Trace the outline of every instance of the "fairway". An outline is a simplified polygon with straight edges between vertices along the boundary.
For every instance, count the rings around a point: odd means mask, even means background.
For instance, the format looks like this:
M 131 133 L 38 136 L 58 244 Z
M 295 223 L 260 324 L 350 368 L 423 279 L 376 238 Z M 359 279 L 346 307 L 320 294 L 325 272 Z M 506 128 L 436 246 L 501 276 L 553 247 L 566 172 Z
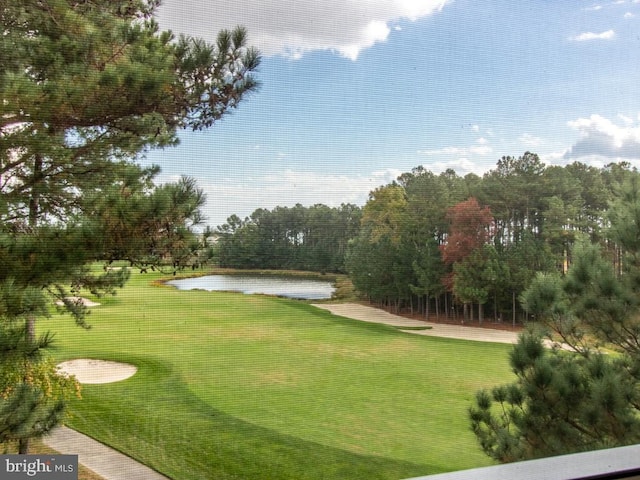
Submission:
M 40 323 L 40 328 L 56 332 L 56 360 L 86 357 L 122 361 L 137 365 L 138 374 L 118 383 L 83 386 L 83 399 L 72 403 L 69 425 L 134 457 L 174 479 L 358 479 L 363 478 L 398 479 L 490 464 L 469 429 L 466 411 L 478 389 L 510 380 L 507 354 L 511 346 L 416 336 L 386 326 L 345 319 L 301 302 L 256 295 L 187 291 L 150 285 L 157 275 L 135 273 L 127 286 L 115 297 L 101 298 L 88 319 L 93 328 L 87 331 L 75 326 L 70 318 L 58 315 Z

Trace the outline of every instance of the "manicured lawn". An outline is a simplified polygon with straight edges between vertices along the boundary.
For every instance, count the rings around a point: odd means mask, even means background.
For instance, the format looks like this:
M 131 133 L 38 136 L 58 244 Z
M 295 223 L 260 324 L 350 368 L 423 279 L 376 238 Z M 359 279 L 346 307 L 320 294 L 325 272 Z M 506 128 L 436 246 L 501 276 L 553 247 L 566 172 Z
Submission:
M 508 346 L 423 337 L 400 332 L 395 328 L 343 319 L 298 301 L 228 293 L 190 292 L 149 285 L 158 275 L 136 275 L 118 296 L 98 300 L 103 304 L 88 317 L 93 329 L 84 331 L 59 314 L 39 325 L 57 333 L 56 359 L 90 357 L 135 363 L 140 371 L 131 379 L 111 384 L 83 387 L 83 400 L 73 402 L 69 425 L 123 451 L 175 479 L 397 479 L 487 465 L 490 461 L 481 453 L 469 428 L 466 412 L 477 389 L 512 379 L 507 364 Z

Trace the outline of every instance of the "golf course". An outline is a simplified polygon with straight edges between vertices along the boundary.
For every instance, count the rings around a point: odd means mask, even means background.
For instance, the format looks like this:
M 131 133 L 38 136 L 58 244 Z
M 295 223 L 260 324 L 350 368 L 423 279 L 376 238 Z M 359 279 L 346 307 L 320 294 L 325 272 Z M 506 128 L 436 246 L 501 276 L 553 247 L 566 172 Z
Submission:
M 88 331 L 77 326 L 68 315 L 56 314 L 39 324 L 40 330 L 55 332 L 54 359 L 59 362 L 80 358 L 110 360 L 136 365 L 137 373 L 128 379 L 114 383 L 83 385 L 81 399 L 71 401 L 67 425 L 123 452 L 173 479 L 400 479 L 488 465 L 492 462 L 481 452 L 469 427 L 467 412 L 477 390 L 511 380 L 508 359 L 509 345 L 413 335 L 389 326 L 342 318 L 299 300 L 225 292 L 183 291 L 158 284 L 160 273 L 134 274 L 126 286 L 115 296 L 91 299 L 101 304 L 91 308 Z

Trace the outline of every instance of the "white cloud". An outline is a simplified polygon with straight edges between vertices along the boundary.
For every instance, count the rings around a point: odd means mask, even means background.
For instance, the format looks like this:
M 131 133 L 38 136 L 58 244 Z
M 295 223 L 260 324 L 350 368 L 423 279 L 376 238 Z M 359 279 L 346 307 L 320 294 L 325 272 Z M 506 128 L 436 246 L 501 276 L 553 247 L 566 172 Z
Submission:
M 462 176 L 471 173 L 481 176 L 491 168 L 491 165 L 487 163 L 472 161 L 465 157 L 461 157 L 447 161 L 442 161 L 430 162 L 424 165 L 426 169 L 434 173 L 438 174 L 450 169 L 454 170 L 458 175 Z
M 620 159 L 640 159 L 640 124 L 634 123 L 629 117 L 619 116 L 625 124 L 621 126 L 602 116 L 595 114 L 587 118 L 582 118 L 568 122 L 569 126 L 580 133 L 580 139 L 565 153 L 565 158 L 569 159 L 598 157 L 611 159 L 613 161 Z
M 630 125 L 633 124 L 633 119 L 623 114 L 618 114 L 618 118 L 623 121 L 626 125 Z
M 633 18 L 636 16 L 631 12 L 627 12 L 624 14 L 624 18 L 627 19 Z
M 567 158 L 566 157 L 568 150 L 564 149 L 566 150 L 553 152 L 542 154 L 540 154 L 540 158 L 542 162 L 548 165 L 563 165 L 567 163 Z
M 417 153 L 430 156 L 437 155 L 459 155 L 465 153 L 466 149 L 455 147 L 445 147 L 440 149 L 426 150 L 418 150 Z
M 585 11 L 599 11 L 606 7 L 609 7 L 623 5 L 627 3 L 626 0 L 614 0 L 614 1 L 604 4 L 606 5 L 599 4 L 595 4 L 591 6 L 587 7 L 584 8 Z M 640 3 L 636 1 L 635 1 L 632 3 Z
M 355 61 L 359 55 L 360 51 L 364 49 L 369 48 L 376 43 L 385 41 L 389 34 L 390 30 L 386 23 L 381 21 L 372 21 L 364 28 L 362 33 L 355 43 L 327 48 L 319 48 L 322 49 L 330 49 L 337 50 L 342 56 Z
M 602 40 L 612 40 L 615 36 L 614 30 L 609 30 L 599 33 L 585 32 L 578 35 L 570 38 L 571 40 L 576 41 Z
M 488 140 L 484 136 L 475 140 L 475 144 L 468 147 L 463 147 L 449 146 L 438 149 L 426 150 L 418 150 L 418 154 L 424 155 L 430 157 L 435 157 L 433 161 L 429 161 L 423 166 L 434 173 L 441 173 L 448 169 L 452 169 L 462 176 L 471 173 L 481 175 L 491 168 L 493 161 L 493 157 L 488 157 L 493 153 L 493 149 Z
M 162 29 L 170 29 L 178 33 L 186 33 L 213 41 L 219 30 L 240 25 L 247 27 L 251 44 L 259 48 L 265 56 L 283 55 L 296 60 L 309 52 L 318 50 L 333 51 L 344 57 L 355 61 L 363 50 L 387 39 L 393 23 L 402 20 L 413 21 L 441 10 L 449 0 L 381 0 L 373 1 L 351 0 L 326 0 L 322 2 L 315 0 L 224 0 L 213 2 L 209 0 L 165 0 L 158 11 L 158 20 Z
M 469 148 L 469 153 L 484 156 L 491 154 L 493 152 L 493 148 L 491 146 L 485 145 L 482 145 L 478 146 L 474 146 Z
M 518 139 L 520 143 L 527 147 L 536 147 L 542 145 L 543 141 L 541 138 L 532 135 L 528 133 L 523 133 Z
M 440 155 L 466 157 L 470 155 L 476 155 L 485 156 L 490 154 L 493 152 L 493 148 L 489 144 L 488 146 L 489 141 L 482 137 L 476 140 L 477 145 L 475 145 L 468 147 L 459 147 L 451 146 L 430 150 L 417 150 L 419 154 L 430 156 Z
M 198 181 L 198 186 L 203 189 L 208 198 L 202 213 L 207 217 L 206 223 L 214 227 L 226 223 L 227 218 L 234 214 L 244 219 L 259 208 L 272 209 L 278 206 L 293 206 L 298 203 L 307 206 L 322 204 L 337 208 L 343 203 L 351 203 L 361 206 L 365 204 L 371 191 L 380 186 L 388 184 L 397 178 L 402 172 L 395 169 L 388 169 L 372 172 L 368 175 L 338 175 L 299 171 L 288 169 L 277 173 L 273 172 L 239 180 L 229 178 L 214 182 Z M 163 182 L 177 181 L 177 177 L 161 176 L 159 180 Z

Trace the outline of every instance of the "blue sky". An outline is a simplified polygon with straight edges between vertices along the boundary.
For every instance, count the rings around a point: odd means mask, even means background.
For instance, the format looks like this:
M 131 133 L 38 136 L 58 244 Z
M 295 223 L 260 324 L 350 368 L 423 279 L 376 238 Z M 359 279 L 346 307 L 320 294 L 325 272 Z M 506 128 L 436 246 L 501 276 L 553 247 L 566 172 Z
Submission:
M 640 167 L 640 0 L 598 1 L 562 0 L 386 0 L 165 0 L 157 16 L 161 27 L 213 40 L 219 30 L 241 24 L 248 27 L 251 43 L 261 49 L 264 58 L 257 76 L 263 87 L 230 115 L 204 133 L 182 132 L 179 147 L 149 153 L 145 162 L 159 164 L 163 171 L 161 180 L 172 180 L 183 174 L 195 177 L 208 196 L 205 213 L 211 226 L 223 224 L 232 213 L 245 217 L 257 208 L 322 203 L 335 207 L 348 202 L 364 205 L 371 190 L 420 165 L 436 173 L 451 167 L 461 175 L 472 172 L 480 175 L 494 167 L 499 157 L 536 151 L 547 165 L 561 165 L 576 161 L 598 166 L 622 159 Z

